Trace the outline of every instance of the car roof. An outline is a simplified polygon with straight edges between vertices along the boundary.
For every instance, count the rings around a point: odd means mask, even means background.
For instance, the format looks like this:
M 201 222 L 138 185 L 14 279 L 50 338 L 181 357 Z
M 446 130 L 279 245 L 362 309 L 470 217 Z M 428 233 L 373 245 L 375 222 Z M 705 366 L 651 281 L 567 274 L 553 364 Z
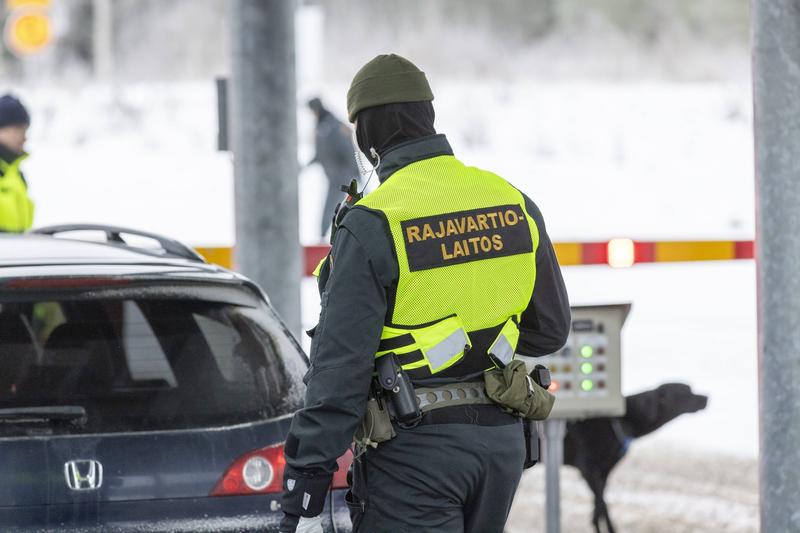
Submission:
M 196 260 L 140 249 L 122 244 L 84 241 L 44 235 L 32 235 L 0 234 L 0 278 L 45 275 L 124 275 L 168 273 L 172 275 L 181 274 L 196 276 L 206 274 L 210 277 L 230 278 L 235 276 L 221 267 Z

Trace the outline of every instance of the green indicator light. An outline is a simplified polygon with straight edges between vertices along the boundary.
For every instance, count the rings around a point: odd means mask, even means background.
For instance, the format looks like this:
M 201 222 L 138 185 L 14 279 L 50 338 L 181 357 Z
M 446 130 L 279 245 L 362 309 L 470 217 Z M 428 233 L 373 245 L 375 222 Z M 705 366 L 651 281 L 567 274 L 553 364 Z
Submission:
M 582 363 L 580 368 L 582 373 L 587 374 L 588 374 L 592 373 L 593 369 L 593 365 L 592 364 L 588 362 L 583 362 L 585 363 Z
M 593 356 L 594 351 L 592 346 L 588 345 L 585 345 L 581 347 L 580 352 L 581 356 L 585 358 L 589 358 Z
M 581 382 L 581 387 L 583 391 L 588 392 L 593 390 L 594 386 L 594 384 L 592 380 L 590 380 L 586 379 Z

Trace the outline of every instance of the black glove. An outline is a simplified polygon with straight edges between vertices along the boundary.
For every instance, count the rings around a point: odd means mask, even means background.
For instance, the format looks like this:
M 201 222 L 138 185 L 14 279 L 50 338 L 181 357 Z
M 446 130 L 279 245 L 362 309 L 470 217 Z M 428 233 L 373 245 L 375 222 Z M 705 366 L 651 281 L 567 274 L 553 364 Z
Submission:
M 283 518 L 281 521 L 279 529 L 279 533 L 295 533 L 300 517 L 295 515 L 284 514 Z
M 333 474 L 316 471 L 308 471 L 295 469 L 287 464 L 284 471 L 283 486 L 283 492 L 281 505 L 283 512 L 287 515 L 286 519 L 291 516 L 298 517 L 315 517 L 321 514 L 324 506 L 328 490 L 332 480 Z

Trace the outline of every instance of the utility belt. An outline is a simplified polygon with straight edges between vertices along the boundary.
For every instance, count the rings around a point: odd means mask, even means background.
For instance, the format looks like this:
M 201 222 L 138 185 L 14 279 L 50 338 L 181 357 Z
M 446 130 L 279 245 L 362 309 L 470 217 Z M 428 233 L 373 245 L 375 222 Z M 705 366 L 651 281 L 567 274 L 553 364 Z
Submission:
M 440 408 L 463 405 L 486 405 L 495 403 L 486 395 L 484 381 L 476 382 L 461 382 L 444 385 L 437 387 L 421 387 L 414 390 L 417 399 L 417 403 L 422 414 Z
M 379 360 L 378 375 L 373 381 L 364 418 L 354 437 L 355 444 L 374 447 L 396 436 L 395 425 L 407 429 L 436 420 L 430 413 L 441 409 L 468 405 L 475 406 L 487 406 L 495 404 L 486 394 L 484 383 L 479 381 L 447 384 L 437 387 L 425 387 L 415 388 L 405 372 L 399 366 L 393 354 L 388 354 Z
M 376 365 L 377 375 L 374 380 L 365 415 L 354 437 L 356 444 L 363 448 L 374 447 L 396 436 L 395 425 L 405 429 L 428 423 L 467 423 L 464 419 L 464 410 L 453 411 L 450 416 L 433 416 L 432 412 L 441 409 L 468 405 L 476 407 L 476 411 L 490 405 L 497 406 L 507 413 L 523 419 L 523 427 L 527 450 L 525 468 L 533 466 L 538 459 L 538 434 L 532 420 L 545 420 L 552 409 L 555 398 L 546 391 L 550 384 L 549 371 L 539 364 L 529 376 L 522 361 L 512 361 L 502 368 L 484 372 L 484 381 L 456 382 L 434 387 L 415 387 L 393 353 L 388 353 L 378 359 Z M 503 415 L 487 425 L 500 425 L 510 422 L 502 420 L 508 416 Z M 488 419 L 497 418 L 497 413 L 490 413 Z M 478 423 L 476 415 L 471 423 Z
M 486 396 L 484 382 L 480 381 L 452 383 L 436 387 L 414 387 L 408 374 L 401 366 L 395 353 L 388 353 L 379 358 L 376 363 L 376 374 L 371 391 L 370 404 L 373 409 L 377 407 L 384 412 L 376 414 L 403 427 L 412 427 L 418 423 L 424 413 L 441 408 L 462 405 L 492 404 L 492 400 Z

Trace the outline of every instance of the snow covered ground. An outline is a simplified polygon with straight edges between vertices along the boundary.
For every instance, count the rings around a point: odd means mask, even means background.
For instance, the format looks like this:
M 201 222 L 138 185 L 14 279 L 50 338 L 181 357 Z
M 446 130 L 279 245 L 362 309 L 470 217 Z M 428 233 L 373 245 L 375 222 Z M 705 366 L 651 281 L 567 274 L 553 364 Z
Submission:
M 618 84 L 585 82 L 451 83 L 433 78 L 438 129 L 448 134 L 457 155 L 469 163 L 495 170 L 528 193 L 541 207 L 553 240 L 603 240 L 617 236 L 644 239 L 751 239 L 754 235 L 750 88 L 743 84 Z M 624 330 L 624 392 L 633 393 L 670 381 L 682 381 L 711 397 L 706 411 L 682 417 L 636 445 L 610 483 L 608 498 L 622 531 L 755 531 L 755 459 L 757 452 L 755 270 L 752 261 L 637 266 L 623 271 L 593 266 L 564 269 L 572 303 L 633 302 L 633 308 Z M 62 87 L 18 90 L 33 112 L 29 160 L 24 164 L 37 205 L 37 225 L 81 221 L 113 223 L 169 234 L 198 246 L 231 245 L 234 239 L 231 156 L 215 151 L 216 121 L 213 82 L 166 85 Z M 316 244 L 324 178 L 315 167 L 300 175 L 301 241 Z M 567 531 L 583 531 L 591 510 L 588 494 L 570 473 L 565 479 L 565 507 Z M 312 121 L 302 98 L 298 103 L 301 162 L 310 158 Z M 518 503 L 510 525 L 513 531 L 524 531 L 542 519 L 538 509 Z M 318 298 L 312 280 L 303 283 L 303 323 L 313 325 L 318 312 Z M 525 476 L 523 499 L 541 501 L 541 468 Z M 345 87 L 328 87 L 323 95 L 332 109 L 343 115 Z
M 643 439 L 642 443 L 637 443 L 612 473 L 606 493 L 610 515 L 617 531 L 631 533 L 758 533 L 757 464 L 755 460 L 720 454 L 699 453 Z M 524 474 L 507 525 L 507 533 L 527 533 L 544 531 L 544 466 L 538 465 Z M 576 469 L 563 467 L 561 478 L 561 506 L 562 530 L 566 533 L 594 533 L 591 518 L 594 505 L 593 497 Z

